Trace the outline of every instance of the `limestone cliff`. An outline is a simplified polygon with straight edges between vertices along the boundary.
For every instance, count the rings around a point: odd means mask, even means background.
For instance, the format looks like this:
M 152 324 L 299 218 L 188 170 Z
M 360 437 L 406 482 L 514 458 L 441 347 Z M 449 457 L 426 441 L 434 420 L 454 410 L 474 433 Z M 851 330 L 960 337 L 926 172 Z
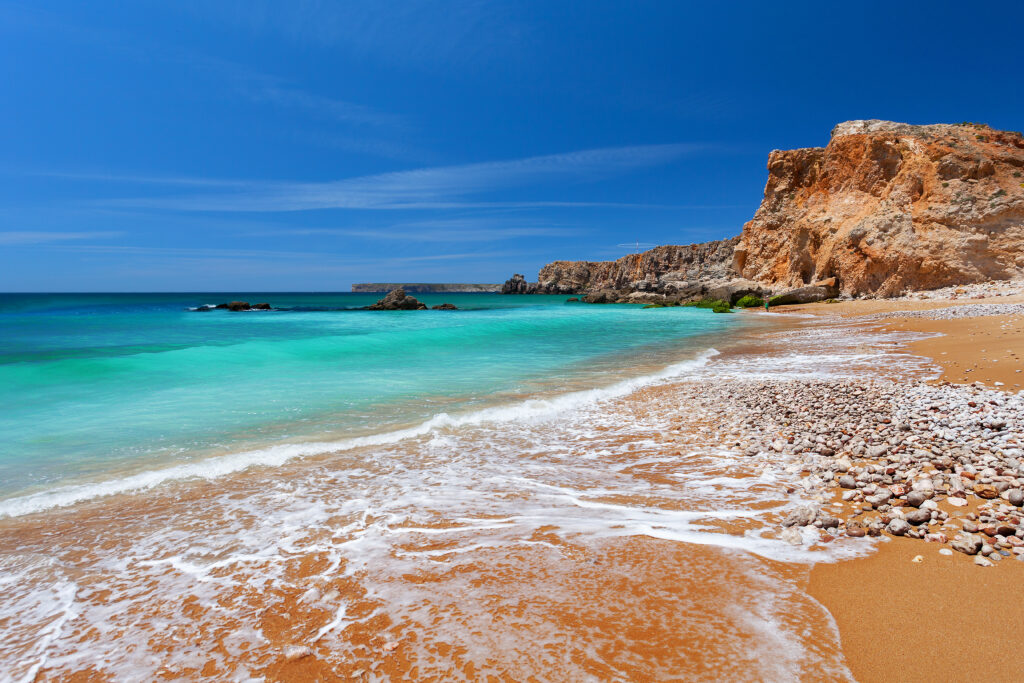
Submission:
M 732 282 L 739 277 L 733 265 L 735 247 L 739 238 L 681 246 L 673 245 L 662 246 L 637 254 L 631 254 L 613 261 L 555 261 L 540 269 L 537 282 L 528 282 L 519 273 L 506 282 L 502 289 L 503 293 L 531 293 L 568 294 L 613 291 L 625 298 L 629 295 L 646 293 L 691 298 L 706 294 L 709 288 Z
M 843 122 L 834 128 L 828 147 L 771 152 L 768 163 L 769 176 L 761 206 L 744 228 L 736 253 L 737 267 L 745 277 L 776 286 L 792 287 L 835 276 L 842 293 L 888 296 L 904 291 L 1022 276 L 1024 269 L 1024 143 L 1020 133 L 998 131 L 976 124 L 918 126 L 875 120 Z

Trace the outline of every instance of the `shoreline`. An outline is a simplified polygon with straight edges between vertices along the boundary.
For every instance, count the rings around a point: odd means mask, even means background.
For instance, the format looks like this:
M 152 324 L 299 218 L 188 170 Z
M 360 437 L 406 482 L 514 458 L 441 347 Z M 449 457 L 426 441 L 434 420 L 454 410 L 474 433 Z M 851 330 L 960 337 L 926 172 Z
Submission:
M 136 496 L 115 497 L 19 520 L 3 520 L 12 545 L 50 550 L 71 542 L 64 556 L 73 566 L 100 567 L 111 557 L 137 556 L 136 539 L 166 526 L 223 539 L 194 556 L 189 548 L 157 544 L 111 586 L 131 594 L 140 579 L 164 592 L 185 586 L 201 599 L 188 602 L 188 621 L 219 656 L 209 675 L 226 676 L 242 667 L 278 681 L 420 674 L 426 679 L 478 672 L 469 654 L 452 659 L 435 645 L 448 641 L 401 609 L 414 595 L 469 627 L 518 614 L 571 635 L 569 646 L 601 639 L 604 655 L 589 664 L 611 676 L 610 662 L 626 653 L 637 674 L 671 670 L 714 673 L 726 650 L 674 659 L 671 652 L 691 652 L 708 634 L 681 630 L 683 617 L 784 591 L 783 613 L 767 612 L 762 628 L 795 622 L 779 635 L 798 651 L 773 670 L 776 678 L 886 680 L 894 639 L 887 634 L 923 620 L 951 658 L 902 656 L 901 671 L 912 677 L 947 673 L 950 661 L 974 655 L 970 643 L 1004 639 L 1005 625 L 1018 617 L 1024 564 L 1007 558 L 994 567 L 977 567 L 966 555 L 939 556 L 946 544 L 899 538 L 889 541 L 849 537 L 846 520 L 865 522 L 911 509 L 858 511 L 859 501 L 844 501 L 832 483 L 838 461 L 849 458 L 848 472 L 870 474 L 855 449 L 866 450 L 888 410 L 916 410 L 936 397 L 983 394 L 988 400 L 1011 392 L 944 384 L 917 346 L 943 338 L 907 342 L 920 319 L 857 319 L 856 313 L 883 313 L 889 302 L 851 302 L 852 312 L 833 305 L 795 308 L 798 316 L 772 316 L 721 346 L 722 354 L 700 372 L 641 387 L 600 404 L 572 410 L 576 424 L 545 427 L 511 423 L 483 432 L 475 426 L 444 430 L 436 454 L 428 437 L 340 454 L 327 453 L 267 471 L 247 472 Z M 570 590 L 572 610 L 591 614 L 585 629 L 567 619 L 564 606 L 536 604 L 523 615 L 514 605 L 463 596 L 458 577 L 466 572 L 495 596 L 530 584 L 534 591 Z M 123 610 L 137 626 L 169 618 L 158 604 L 125 597 L 116 603 L 103 592 L 81 598 L 80 612 Z M 618 630 L 602 610 L 602 595 L 611 590 L 635 612 L 625 624 L 632 630 L 656 614 L 660 628 L 642 627 L 638 642 L 617 646 Z M 420 476 L 431 478 L 452 468 L 481 435 L 502 440 L 498 450 L 486 448 L 446 479 L 445 498 L 422 498 Z M 503 489 L 492 482 L 515 473 L 539 447 L 538 487 Z M 982 599 L 935 620 L 930 605 L 953 595 L 969 601 L 977 590 L 997 590 L 998 610 Z M 309 519 L 281 513 L 274 491 L 299 491 L 296 501 L 326 508 Z M 270 593 L 244 591 L 252 571 L 284 572 Z M 255 628 L 264 640 L 258 649 L 242 657 L 230 632 Z M 938 509 L 958 524 L 991 499 L 953 508 L 938 496 Z M 398 509 L 389 488 L 415 468 L 411 497 Z M 1009 669 L 990 657 L 970 670 L 997 681 Z M 371 486 L 384 486 L 365 510 L 347 508 L 347 496 L 370 496 Z M 783 526 L 807 504 L 821 509 L 810 524 Z M 347 553 L 367 533 L 380 554 Z M 204 608 L 219 580 L 231 581 L 213 611 Z M 261 528 L 260 503 L 268 504 L 275 524 Z M 818 434 L 815 449 L 834 453 L 814 456 L 801 443 Z M 456 482 L 471 495 L 450 508 Z M 503 637 L 532 638 L 537 632 L 511 630 Z M 684 574 L 697 561 L 708 577 Z M 755 578 L 764 570 L 776 577 L 766 585 Z M 853 416 L 848 425 L 815 422 Z M 664 580 L 665 572 L 687 577 L 682 583 Z M 44 679 L 59 677 L 63 669 L 44 669 Z M 622 580 L 632 565 L 640 583 Z M 367 525 L 351 538 L 340 530 Z M 90 540 L 103 551 L 87 558 Z M 285 550 L 268 566 L 261 557 Z M 356 490 L 342 488 L 355 471 Z M 461 528 L 471 519 L 494 524 Z M 845 429 L 852 440 L 831 443 Z M 280 539 L 275 526 L 294 528 Z M 663 612 L 666 599 L 681 610 Z M 585 574 L 593 591 L 578 586 Z M 233 531 L 240 510 L 245 524 Z

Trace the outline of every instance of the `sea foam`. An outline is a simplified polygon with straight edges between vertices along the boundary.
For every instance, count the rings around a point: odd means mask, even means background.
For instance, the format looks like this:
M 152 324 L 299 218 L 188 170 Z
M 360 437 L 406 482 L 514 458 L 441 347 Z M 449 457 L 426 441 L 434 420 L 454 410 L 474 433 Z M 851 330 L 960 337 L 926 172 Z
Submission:
M 451 415 L 442 412 L 413 427 L 335 441 L 294 443 L 212 457 L 200 461 L 151 470 L 111 480 L 70 485 L 0 501 L 0 518 L 24 516 L 107 496 L 145 491 L 166 483 L 197 478 L 211 480 L 255 467 L 278 467 L 294 459 L 394 443 L 426 435 L 439 430 L 491 423 L 544 419 L 554 417 L 592 403 L 622 397 L 647 386 L 679 377 L 702 367 L 719 352 L 712 348 L 699 353 L 695 358 L 670 365 L 657 372 L 620 381 L 606 387 L 578 391 L 546 398 L 529 399 L 508 405 L 493 406 L 462 414 Z

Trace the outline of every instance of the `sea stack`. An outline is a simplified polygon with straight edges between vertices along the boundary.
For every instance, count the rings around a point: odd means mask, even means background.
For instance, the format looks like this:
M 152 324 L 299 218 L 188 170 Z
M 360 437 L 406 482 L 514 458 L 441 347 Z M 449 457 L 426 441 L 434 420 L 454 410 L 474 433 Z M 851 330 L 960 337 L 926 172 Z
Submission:
M 392 291 L 372 305 L 366 308 L 369 310 L 426 310 L 427 306 L 413 297 L 406 295 L 404 288 L 397 288 Z

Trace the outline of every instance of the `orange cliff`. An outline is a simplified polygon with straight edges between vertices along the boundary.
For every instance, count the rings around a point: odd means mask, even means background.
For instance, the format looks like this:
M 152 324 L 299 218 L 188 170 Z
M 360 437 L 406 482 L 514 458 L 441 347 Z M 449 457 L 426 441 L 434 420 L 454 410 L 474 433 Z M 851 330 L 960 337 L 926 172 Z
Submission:
M 1024 141 L 1020 133 L 998 131 L 976 124 L 918 126 L 875 120 L 845 122 L 835 127 L 827 147 L 771 152 L 768 164 L 769 176 L 761 206 L 744 227 L 735 263 L 745 277 L 775 285 L 791 287 L 834 276 L 845 294 L 889 296 L 906 291 L 1022 276 L 1024 270 Z
M 1024 140 L 1020 133 L 994 130 L 981 124 L 916 125 L 874 120 L 837 124 L 826 147 L 771 152 L 768 163 L 769 175 L 762 204 L 737 238 L 686 246 L 664 246 L 609 262 L 557 261 L 542 268 L 535 284 L 518 275 L 504 284 L 505 293 L 576 293 L 613 292 L 621 300 L 653 295 L 693 298 L 710 294 L 755 291 L 758 286 L 777 292 L 834 278 L 840 292 L 849 295 L 889 296 L 908 291 L 1024 276 Z

